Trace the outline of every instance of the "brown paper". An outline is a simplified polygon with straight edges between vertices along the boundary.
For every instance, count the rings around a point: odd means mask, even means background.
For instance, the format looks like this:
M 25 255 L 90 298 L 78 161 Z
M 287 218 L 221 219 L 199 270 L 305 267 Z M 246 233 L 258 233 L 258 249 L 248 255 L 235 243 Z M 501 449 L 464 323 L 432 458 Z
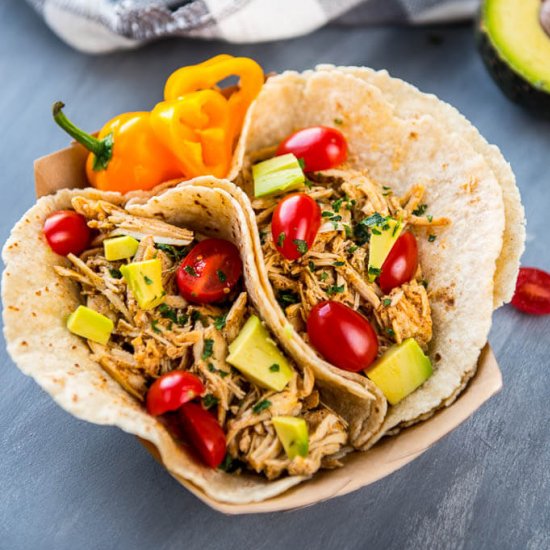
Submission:
M 308 506 L 321 501 L 346 494 L 377 481 L 412 461 L 468 418 L 485 402 L 502 388 L 502 378 L 498 365 L 488 343 L 480 355 L 477 372 L 456 402 L 449 407 L 442 409 L 429 419 L 404 430 L 395 436 L 385 438 L 369 451 L 362 453 L 353 453 L 344 460 L 345 467 L 316 474 L 312 479 L 276 497 L 259 503 L 241 504 L 228 504 L 213 500 L 190 482 L 177 478 L 184 486 L 212 508 L 227 514 L 264 513 Z M 84 167 L 87 152 L 79 145 L 73 143 L 70 147 L 41 158 L 35 161 L 35 186 L 37 198 L 67 187 L 85 187 L 87 183 Z M 140 441 L 158 461 L 160 457 L 155 447 L 148 442 Z

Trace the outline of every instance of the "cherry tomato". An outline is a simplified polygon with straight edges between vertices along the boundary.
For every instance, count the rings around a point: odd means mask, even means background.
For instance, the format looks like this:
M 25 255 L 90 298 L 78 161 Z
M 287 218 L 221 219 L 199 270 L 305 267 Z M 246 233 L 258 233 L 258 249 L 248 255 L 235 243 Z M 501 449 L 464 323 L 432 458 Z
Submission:
M 216 468 L 223 462 L 226 452 L 226 440 L 223 430 L 214 416 L 197 403 L 190 402 L 183 405 L 179 410 L 179 415 L 183 428 L 185 434 L 204 462 L 212 468 Z
M 379 285 L 383 292 L 387 294 L 393 289 L 411 280 L 414 276 L 417 270 L 418 264 L 418 250 L 416 238 L 410 232 L 405 232 L 397 239 L 382 266 L 379 278 Z
M 191 302 L 203 304 L 222 301 L 237 284 L 242 274 L 242 263 L 239 252 L 235 245 L 226 240 L 213 238 L 203 240 L 196 245 L 183 260 L 177 271 L 176 278 L 180 294 L 186 299 Z
M 86 222 L 85 217 L 74 211 L 68 210 L 62 210 L 51 213 L 44 223 L 43 229 L 45 237 L 52 251 L 60 255 L 65 256 L 70 253 L 78 255 L 88 247 L 91 239 L 91 232 Z
M 297 260 L 310 249 L 314 242 L 321 223 L 321 213 L 318 205 L 313 198 L 304 193 L 297 193 L 286 196 L 277 206 L 272 217 L 272 235 L 276 248 L 286 259 Z
M 201 380 L 196 376 L 188 372 L 176 370 L 167 373 L 158 378 L 151 386 L 147 392 L 146 401 L 147 412 L 152 415 L 157 416 L 167 412 L 176 410 L 182 405 L 203 394 L 205 390 Z
M 520 269 L 516 285 L 516 290 L 511 302 L 514 307 L 523 312 L 535 315 L 541 315 L 550 314 L 550 274 L 544 271 L 535 268 L 525 267 Z
M 378 341 L 376 333 L 367 319 L 346 305 L 335 301 L 326 301 L 318 303 L 311 311 L 307 321 L 307 331 L 309 339 L 314 348 L 328 361 L 341 369 L 353 372 L 357 372 L 368 368 L 376 358 L 378 351 Z
M 276 154 L 279 155 L 290 153 L 294 154 L 298 159 L 303 159 L 305 172 L 310 172 L 329 169 L 341 164 L 347 159 L 347 143 L 345 138 L 341 132 L 333 128 L 322 126 L 316 126 L 303 129 L 296 132 L 286 138 L 279 146 Z

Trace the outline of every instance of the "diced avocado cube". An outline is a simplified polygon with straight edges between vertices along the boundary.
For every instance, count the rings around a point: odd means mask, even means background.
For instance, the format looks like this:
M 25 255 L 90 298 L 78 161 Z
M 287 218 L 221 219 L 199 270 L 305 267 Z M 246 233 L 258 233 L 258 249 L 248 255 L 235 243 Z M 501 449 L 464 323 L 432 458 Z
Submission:
M 302 186 L 306 180 L 302 169 L 297 159 L 292 153 L 274 157 L 265 161 L 255 164 L 252 168 L 254 183 L 254 191 L 255 197 L 261 197 L 277 193 L 281 193 L 296 189 Z
M 111 319 L 85 306 L 81 305 L 67 318 L 67 327 L 70 332 L 103 345 L 107 343 L 114 328 L 114 324 Z
M 368 271 L 371 282 L 375 280 L 381 269 L 383 264 L 403 229 L 403 223 L 389 217 L 383 224 L 372 227 L 371 232 L 369 248 Z
M 368 378 L 380 388 L 391 405 L 395 405 L 414 391 L 426 381 L 432 374 L 432 365 L 430 360 L 424 353 L 414 338 L 409 338 L 391 347 L 366 372 Z
M 115 261 L 130 258 L 134 256 L 139 246 L 139 241 L 130 236 L 121 236 L 103 240 L 105 258 L 109 261 Z
M 268 332 L 257 316 L 253 315 L 247 321 L 236 338 L 229 346 L 229 355 L 226 360 L 243 374 L 246 378 L 260 387 L 276 391 L 282 391 L 294 375 L 294 372 L 287 360 L 270 337 Z
M 152 309 L 164 301 L 165 297 L 165 293 L 162 282 L 162 267 L 160 259 L 156 258 L 149 260 L 136 262 L 121 266 L 120 270 L 125 280 L 137 301 L 140 308 L 144 310 Z
M 297 456 L 307 457 L 309 446 L 309 439 L 306 421 L 302 418 L 287 416 L 279 416 L 271 418 L 278 437 L 282 444 L 289 459 L 291 460 Z

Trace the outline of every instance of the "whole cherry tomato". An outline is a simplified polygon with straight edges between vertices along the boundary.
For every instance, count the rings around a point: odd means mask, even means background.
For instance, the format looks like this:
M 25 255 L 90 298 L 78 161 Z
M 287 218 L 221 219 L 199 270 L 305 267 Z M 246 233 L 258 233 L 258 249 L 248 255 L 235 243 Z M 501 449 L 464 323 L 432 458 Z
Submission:
M 377 336 L 369 321 L 357 312 L 346 305 L 335 301 L 325 301 L 319 303 L 311 310 L 307 322 L 307 331 L 309 339 L 314 348 L 328 361 L 341 369 L 353 372 L 357 372 L 368 368 L 376 358 L 378 351 L 378 341 Z
M 382 266 L 379 278 L 379 285 L 383 292 L 387 294 L 393 289 L 411 280 L 415 275 L 418 265 L 418 250 L 416 238 L 410 232 L 405 232 L 397 239 Z
M 276 248 L 286 259 L 293 260 L 298 259 L 310 249 L 314 242 L 321 223 L 321 213 L 318 205 L 313 198 L 304 193 L 297 193 L 286 196 L 277 206 L 272 217 L 272 236 Z
M 197 403 L 190 402 L 183 405 L 179 410 L 179 416 L 186 436 L 205 463 L 212 468 L 216 468 L 223 462 L 226 452 L 226 440 L 223 430 L 214 416 Z
M 74 211 L 68 210 L 62 210 L 51 213 L 44 223 L 43 229 L 45 237 L 52 251 L 60 255 L 65 256 L 70 253 L 78 255 L 88 247 L 91 239 L 91 232 L 86 222 L 86 218 Z
M 514 307 L 525 313 L 536 315 L 541 315 L 550 314 L 550 274 L 544 271 L 534 268 L 528 267 L 524 267 L 520 269 L 516 285 L 516 290 L 511 302 Z
M 213 238 L 203 240 L 196 245 L 182 261 L 177 271 L 176 279 L 180 294 L 190 302 L 204 304 L 221 301 L 228 295 L 238 282 L 242 274 L 242 263 L 239 252 L 235 245 L 226 240 Z
M 341 132 L 334 128 L 322 126 L 316 126 L 303 129 L 296 132 L 286 138 L 279 146 L 276 154 L 281 155 L 291 153 L 304 162 L 304 172 L 310 172 L 324 170 L 335 167 L 343 163 L 347 157 L 347 143 L 345 138 Z
M 146 401 L 146 407 L 149 414 L 156 416 L 163 414 L 169 411 L 174 411 L 184 404 L 203 394 L 205 390 L 201 381 L 197 376 L 185 371 L 176 370 L 167 373 L 158 378 L 151 386 L 147 392 Z

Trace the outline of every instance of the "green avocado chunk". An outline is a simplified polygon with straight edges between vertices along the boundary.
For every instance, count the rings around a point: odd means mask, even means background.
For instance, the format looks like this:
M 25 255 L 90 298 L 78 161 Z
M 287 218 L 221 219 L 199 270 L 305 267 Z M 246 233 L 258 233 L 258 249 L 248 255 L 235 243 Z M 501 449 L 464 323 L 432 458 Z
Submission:
M 281 392 L 295 374 L 284 355 L 280 351 L 257 316 L 253 315 L 247 321 L 236 338 L 229 346 L 229 355 L 226 360 L 244 375 L 250 381 L 263 388 Z
M 137 301 L 140 308 L 144 310 L 152 309 L 164 301 L 165 297 L 162 280 L 162 267 L 160 259 L 157 258 L 149 260 L 136 262 L 121 266 L 120 270 L 125 280 Z
M 389 218 L 382 224 L 371 228 L 371 233 L 369 245 L 369 253 L 368 266 L 369 280 L 374 281 L 377 275 L 380 271 L 384 262 L 403 229 L 403 225 L 400 221 Z
M 261 197 L 272 194 L 285 192 L 299 188 L 305 183 L 305 177 L 303 171 L 296 157 L 293 154 L 289 153 L 284 155 L 274 157 L 265 161 L 255 164 L 252 168 L 254 183 L 254 191 L 255 197 Z
M 70 332 L 103 345 L 107 343 L 114 328 L 114 324 L 112 320 L 90 308 L 81 305 L 67 318 L 67 327 Z
M 115 261 L 130 258 L 134 256 L 139 246 L 139 241 L 130 236 L 121 236 L 103 240 L 105 258 L 109 261 Z
M 423 384 L 432 374 L 432 367 L 430 359 L 426 356 L 414 338 L 408 338 L 401 343 L 393 346 L 380 357 L 366 372 L 368 378 L 380 388 L 391 405 L 395 405 Z
M 307 457 L 309 446 L 309 438 L 307 425 L 305 419 L 289 416 L 279 416 L 271 418 L 279 439 L 290 461 L 297 456 Z
M 550 4 L 547 0 L 484 0 L 480 12 L 476 35 L 480 52 L 486 66 L 494 80 L 508 97 L 539 115 L 550 116 Z

